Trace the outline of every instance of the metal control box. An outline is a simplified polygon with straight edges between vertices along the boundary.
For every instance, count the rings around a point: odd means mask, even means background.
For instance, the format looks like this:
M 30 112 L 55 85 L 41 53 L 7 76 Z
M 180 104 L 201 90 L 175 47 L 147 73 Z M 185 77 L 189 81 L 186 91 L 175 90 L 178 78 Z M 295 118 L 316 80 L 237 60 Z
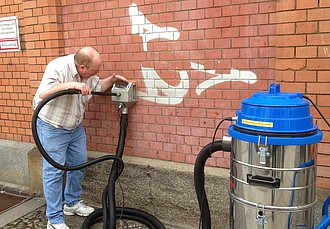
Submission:
M 136 101 L 136 83 L 134 82 L 124 83 L 126 82 L 119 82 L 114 84 L 111 91 L 112 93 L 116 93 L 116 96 L 112 96 L 112 101 L 120 104 L 127 108 L 133 105 Z

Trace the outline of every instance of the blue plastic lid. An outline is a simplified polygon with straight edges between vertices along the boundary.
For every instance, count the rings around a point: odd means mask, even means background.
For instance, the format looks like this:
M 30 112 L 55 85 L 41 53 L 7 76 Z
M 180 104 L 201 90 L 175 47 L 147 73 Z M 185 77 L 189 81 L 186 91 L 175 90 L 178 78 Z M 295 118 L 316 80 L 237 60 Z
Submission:
M 296 93 L 280 92 L 280 84 L 271 84 L 268 92 L 258 92 L 254 94 L 249 98 L 243 100 L 241 109 L 237 111 L 238 120 L 234 125 L 240 128 L 255 131 L 278 133 L 299 133 L 317 130 L 317 128 L 313 123 L 313 119 L 310 113 L 310 107 L 308 101 L 304 100 L 301 93 Z
M 313 124 L 313 119 L 310 113 L 310 107 L 308 101 L 304 100 L 301 93 L 294 93 L 280 92 L 280 84 L 271 84 L 268 92 L 258 92 L 254 94 L 249 98 L 243 100 L 241 109 L 237 111 L 237 121 L 232 124 L 228 130 L 229 135 L 237 139 L 255 143 L 275 145 L 299 145 L 312 144 L 322 140 L 322 133 L 317 126 Z

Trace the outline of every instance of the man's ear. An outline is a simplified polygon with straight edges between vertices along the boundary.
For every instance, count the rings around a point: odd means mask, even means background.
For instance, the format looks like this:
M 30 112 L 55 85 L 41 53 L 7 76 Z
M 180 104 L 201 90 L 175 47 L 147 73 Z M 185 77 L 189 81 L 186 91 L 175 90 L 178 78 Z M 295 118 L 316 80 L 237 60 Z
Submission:
M 86 70 L 86 69 L 85 65 L 79 65 L 79 70 L 82 71 Z

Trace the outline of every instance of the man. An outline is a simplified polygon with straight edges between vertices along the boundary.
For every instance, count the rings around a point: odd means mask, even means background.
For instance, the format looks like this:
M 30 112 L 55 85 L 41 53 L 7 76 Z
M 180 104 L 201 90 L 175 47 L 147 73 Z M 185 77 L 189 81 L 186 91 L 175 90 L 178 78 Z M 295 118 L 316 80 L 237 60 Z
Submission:
M 126 78 L 116 74 L 101 80 L 97 75 L 102 64 L 102 59 L 100 54 L 92 47 L 84 47 L 75 54 L 68 55 L 54 59 L 47 66 L 41 82 L 33 100 L 34 109 L 42 99 L 58 91 L 69 89 L 76 89 L 81 91 L 81 94 L 67 95 L 61 96 L 54 99 L 44 106 L 39 115 L 37 122 L 37 129 L 40 140 L 47 153 L 58 163 L 64 165 L 72 166 L 81 164 L 87 161 L 86 135 L 81 123 L 84 116 L 85 106 L 91 97 L 91 91 L 105 91 L 116 82 L 128 82 Z M 83 216 L 88 216 L 94 209 L 84 204 L 81 199 L 82 189 L 81 183 L 83 178 L 84 170 L 72 171 L 67 172 L 65 189 L 64 190 L 64 206 L 62 209 L 62 193 L 63 177 L 64 171 L 57 169 L 51 165 L 44 159 L 43 170 L 43 179 L 44 193 L 47 204 L 46 213 L 48 220 L 47 229 L 66 229 L 70 228 L 64 223 L 64 215 L 72 215 L 77 214 Z

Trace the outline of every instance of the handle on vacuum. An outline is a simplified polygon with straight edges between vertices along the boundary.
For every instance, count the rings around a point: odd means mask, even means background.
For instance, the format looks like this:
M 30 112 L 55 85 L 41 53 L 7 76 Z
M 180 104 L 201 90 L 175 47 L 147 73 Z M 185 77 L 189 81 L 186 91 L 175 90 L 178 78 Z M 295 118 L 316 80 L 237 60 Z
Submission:
M 280 179 L 275 177 L 267 176 L 257 175 L 247 174 L 247 182 L 252 185 L 257 185 L 265 187 L 274 188 L 280 188 Z

